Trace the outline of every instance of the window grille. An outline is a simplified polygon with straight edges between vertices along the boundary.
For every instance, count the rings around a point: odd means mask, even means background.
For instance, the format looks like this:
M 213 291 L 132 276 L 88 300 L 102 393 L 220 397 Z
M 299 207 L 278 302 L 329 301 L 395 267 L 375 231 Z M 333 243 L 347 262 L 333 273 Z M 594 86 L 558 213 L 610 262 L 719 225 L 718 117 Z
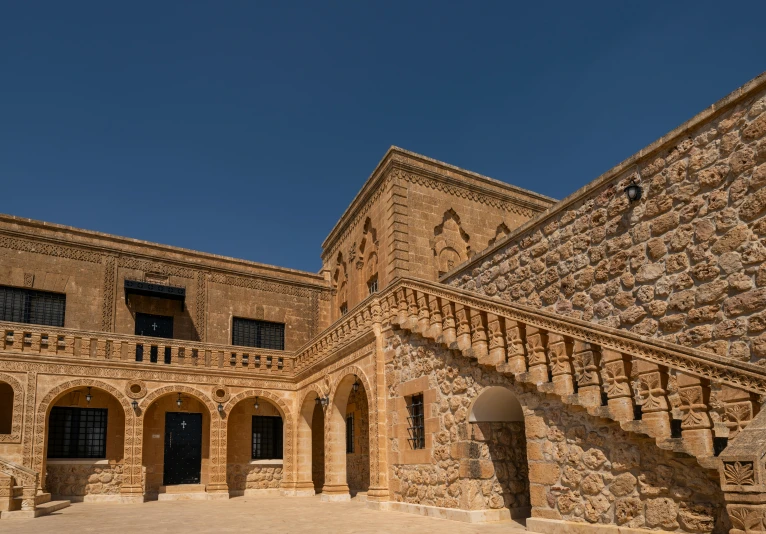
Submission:
M 348 313 L 348 305 L 345 303 L 343 303 L 340 307 L 340 312 L 341 316 L 342 316 Z
M 0 321 L 7 321 L 60 327 L 64 327 L 66 295 L 62 294 L 4 286 L 0 286 Z
M 252 416 L 252 459 L 283 459 L 283 422 L 281 417 L 277 416 Z
M 48 458 L 106 458 L 106 437 L 108 413 L 107 409 L 64 407 L 52 407 L 49 423 Z
M 354 453 L 354 425 L 353 414 L 347 416 L 346 421 L 346 453 Z
M 412 449 L 425 449 L 424 412 L 423 394 L 416 394 L 411 397 L 407 407 L 408 411 L 408 430 L 409 436 L 408 441 Z
M 232 337 L 232 345 L 239 346 L 246 346 L 260 348 L 279 350 L 284 350 L 285 330 L 285 324 L 241 318 L 233 318 Z
M 378 291 L 378 280 L 377 276 L 376 276 L 368 282 L 368 287 L 369 293 L 370 295 Z

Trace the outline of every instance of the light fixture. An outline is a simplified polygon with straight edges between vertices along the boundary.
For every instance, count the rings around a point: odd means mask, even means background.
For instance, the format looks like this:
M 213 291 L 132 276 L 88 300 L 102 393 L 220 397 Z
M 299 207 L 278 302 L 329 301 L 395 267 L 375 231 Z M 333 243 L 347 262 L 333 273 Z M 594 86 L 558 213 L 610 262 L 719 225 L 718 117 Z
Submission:
M 641 199 L 642 194 L 642 190 L 640 186 L 636 184 L 635 180 L 631 180 L 631 182 L 624 190 L 627 195 L 628 199 L 630 203 L 635 202 Z
M 138 402 L 137 400 L 133 400 L 131 404 L 134 411 L 137 411 L 138 409 Z
M 178 396 L 176 402 L 176 403 L 179 408 L 182 406 L 182 401 L 181 394 L 179 391 Z
M 223 403 L 219 403 L 217 407 L 219 413 L 223 413 L 224 408 L 222 404 Z
M 89 404 L 91 401 L 92 400 L 91 387 L 88 387 L 88 391 L 85 398 L 87 403 Z
M 357 375 L 354 375 L 354 382 L 352 386 L 352 389 L 355 394 L 359 389 L 359 383 Z
M 255 399 L 254 405 L 254 409 L 257 411 L 259 408 L 258 396 L 256 396 Z
M 316 396 L 315 401 L 316 405 L 327 406 L 329 405 L 329 397 L 330 396 L 327 395 L 323 396 Z

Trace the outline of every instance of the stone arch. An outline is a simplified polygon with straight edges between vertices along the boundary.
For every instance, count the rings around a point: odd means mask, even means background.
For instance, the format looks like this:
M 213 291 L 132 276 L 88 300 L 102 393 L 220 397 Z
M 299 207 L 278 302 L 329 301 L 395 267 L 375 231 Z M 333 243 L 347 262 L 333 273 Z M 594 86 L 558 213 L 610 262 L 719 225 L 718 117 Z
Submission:
M 488 385 L 479 391 L 471 401 L 469 412 L 469 428 L 470 450 L 476 451 L 476 458 L 487 458 L 492 464 L 492 473 L 503 492 L 490 495 L 489 505 L 492 509 L 501 510 L 504 517 L 525 518 L 530 516 L 530 492 L 528 471 L 527 444 L 524 421 L 524 408 L 515 391 L 508 387 L 497 385 Z M 470 464 L 479 462 L 466 471 L 466 482 L 471 485 L 483 483 L 483 479 L 477 479 L 477 474 L 481 473 L 480 462 L 472 457 L 465 460 Z
M 340 309 L 343 304 L 348 305 L 348 272 L 346 263 L 341 252 L 339 252 L 336 261 L 336 267 L 333 276 L 333 287 L 335 291 L 335 309 L 333 314 L 337 314 L 336 318 L 340 316 Z
M 488 422 L 524 422 L 523 408 L 520 402 L 514 393 L 507 388 L 500 386 L 491 386 L 483 389 L 480 393 L 471 403 L 469 415 L 469 422 L 473 423 Z
M 324 480 L 324 466 L 314 466 L 314 441 L 315 437 L 313 422 L 316 406 L 314 399 L 323 396 L 324 393 L 317 382 L 309 385 L 300 399 L 296 421 L 296 455 L 295 468 L 296 492 L 301 493 L 314 494 L 316 489 L 314 477 L 314 471 L 321 472 L 320 482 Z M 324 436 L 322 432 L 317 435 L 322 439 L 322 448 L 324 443 Z M 319 489 L 321 490 L 321 483 Z
M 137 418 L 128 399 L 123 392 L 105 382 L 95 379 L 77 379 L 60 384 L 49 391 L 43 398 L 37 408 L 35 418 L 33 454 L 34 458 L 30 467 L 40 472 L 40 483 L 44 488 L 45 456 L 45 445 L 47 441 L 47 421 L 49 410 L 58 399 L 69 391 L 79 387 L 91 387 L 103 390 L 113 396 L 123 406 L 125 421 L 124 448 L 123 459 L 124 463 L 122 489 L 131 488 L 141 484 L 141 472 L 135 470 L 136 446 L 136 428 Z M 140 458 L 140 449 L 137 457 Z
M 357 265 L 361 275 L 359 278 L 359 299 L 360 301 L 367 297 L 369 293 L 369 285 L 373 280 L 377 280 L 379 268 L 378 267 L 378 246 L 377 233 L 371 222 L 369 216 L 364 223 L 363 236 L 360 247 L 360 259 Z
M 159 388 L 152 391 L 140 402 L 139 415 L 140 422 L 136 429 L 141 437 L 139 446 L 142 446 L 144 426 L 143 420 L 147 409 L 159 398 L 166 395 L 176 393 L 185 393 L 194 397 L 208 408 L 210 420 L 210 482 L 207 487 L 209 493 L 226 491 L 226 437 L 227 429 L 224 419 L 219 413 L 216 405 L 208 395 L 198 389 L 179 384 Z M 139 471 L 142 466 L 138 465 Z
M 450 271 L 460 263 L 464 262 L 472 256 L 471 248 L 469 242 L 471 237 L 463 230 L 459 215 L 451 208 L 444 213 L 442 222 L 434 228 L 434 236 L 432 240 L 432 250 L 436 260 L 436 268 L 440 276 Z
M 377 429 L 377 412 L 374 391 L 366 374 L 360 367 L 353 365 L 342 369 L 337 375 L 330 390 L 330 401 L 325 416 L 325 448 L 326 452 L 325 465 L 325 485 L 323 489 L 323 499 L 328 500 L 345 499 L 349 498 L 349 489 L 346 480 L 345 440 L 340 438 L 345 435 L 345 410 L 350 390 L 350 384 L 346 390 L 344 384 L 350 376 L 356 375 L 361 382 L 368 397 L 369 425 L 374 431 L 369 431 L 370 473 L 370 487 L 377 486 L 378 470 L 378 462 L 377 439 L 373 437 Z
M 24 388 L 19 380 L 13 376 L 5 373 L 0 373 L 0 381 L 9 385 L 13 393 L 13 402 L 11 408 L 11 426 L 9 434 L 0 434 L 0 443 L 20 443 L 21 439 L 23 414 Z
M 508 235 L 510 234 L 510 230 L 508 226 L 502 221 L 496 228 L 495 236 L 488 241 L 487 247 L 491 247 L 496 243 L 500 241 Z
M 283 481 L 287 487 L 291 486 L 293 479 L 293 420 L 291 412 L 288 406 L 282 398 L 270 392 L 260 389 L 251 389 L 239 393 L 233 397 L 225 404 L 223 414 L 227 414 L 240 402 L 248 398 L 257 396 L 268 400 L 275 406 L 282 416 L 284 423 L 283 427 L 285 433 L 283 443 L 284 448 L 283 453 Z M 224 445 L 222 459 L 225 472 L 226 464 L 226 440 L 224 439 Z M 228 426 L 223 425 L 225 429 Z

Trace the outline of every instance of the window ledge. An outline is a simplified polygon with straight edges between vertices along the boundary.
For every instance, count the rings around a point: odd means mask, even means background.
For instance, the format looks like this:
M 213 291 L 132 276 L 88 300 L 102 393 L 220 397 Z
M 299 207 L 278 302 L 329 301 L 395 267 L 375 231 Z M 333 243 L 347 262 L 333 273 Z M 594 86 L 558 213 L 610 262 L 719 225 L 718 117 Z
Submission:
M 111 460 L 105 459 L 100 459 L 96 458 L 92 459 L 64 458 L 56 458 L 54 459 L 47 459 L 47 464 L 66 464 L 89 465 L 109 465 Z
M 251 465 L 265 465 L 278 466 L 282 466 L 283 462 L 283 459 L 263 459 L 261 460 L 252 460 L 248 463 Z

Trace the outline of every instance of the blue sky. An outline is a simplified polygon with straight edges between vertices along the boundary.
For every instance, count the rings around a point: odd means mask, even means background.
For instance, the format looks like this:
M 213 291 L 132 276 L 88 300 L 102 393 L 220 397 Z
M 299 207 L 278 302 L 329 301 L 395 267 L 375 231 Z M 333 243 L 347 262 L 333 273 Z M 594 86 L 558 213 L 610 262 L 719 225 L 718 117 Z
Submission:
M 30 2 L 0 4 L 0 212 L 305 270 L 318 271 L 321 243 L 391 144 L 558 198 L 569 194 L 766 69 L 763 24 L 766 2 L 486 2 L 129 2 Z

